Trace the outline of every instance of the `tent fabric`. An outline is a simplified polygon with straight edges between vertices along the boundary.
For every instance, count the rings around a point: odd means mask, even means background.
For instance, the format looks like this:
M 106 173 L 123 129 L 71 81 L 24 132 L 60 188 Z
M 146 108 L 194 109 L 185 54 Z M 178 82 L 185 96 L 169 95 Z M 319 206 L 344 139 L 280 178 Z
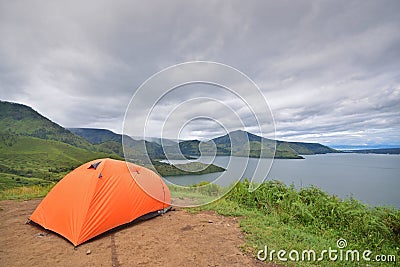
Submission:
M 170 191 L 160 176 L 147 168 L 123 161 L 108 159 L 98 159 L 82 165 L 65 176 L 57 184 L 40 203 L 29 219 L 45 228 L 53 231 L 63 236 L 76 246 L 98 235 L 118 226 L 128 223 L 146 214 L 164 209 L 170 206 Z

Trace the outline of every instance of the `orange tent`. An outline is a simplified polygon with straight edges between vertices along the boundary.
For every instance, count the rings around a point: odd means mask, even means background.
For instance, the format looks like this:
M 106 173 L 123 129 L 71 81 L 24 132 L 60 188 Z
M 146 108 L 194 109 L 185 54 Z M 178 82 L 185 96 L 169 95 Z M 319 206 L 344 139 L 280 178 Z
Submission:
M 168 187 L 158 175 L 149 169 L 123 161 L 108 159 L 98 159 L 82 165 L 65 176 L 47 195 L 38 206 L 29 219 L 45 228 L 53 231 L 63 236 L 76 246 L 92 238 L 113 228 L 130 222 L 146 214 L 160 214 L 166 211 L 170 204 L 170 193 Z

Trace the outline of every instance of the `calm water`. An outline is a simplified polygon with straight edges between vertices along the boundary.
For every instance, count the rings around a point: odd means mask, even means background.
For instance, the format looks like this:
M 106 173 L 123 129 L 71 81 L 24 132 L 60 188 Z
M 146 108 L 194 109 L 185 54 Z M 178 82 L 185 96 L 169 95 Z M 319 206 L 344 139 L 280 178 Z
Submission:
M 310 185 L 314 185 L 328 192 L 343 198 L 347 198 L 351 196 L 373 206 L 378 206 L 385 205 L 400 208 L 400 155 L 353 154 L 328 154 L 324 155 L 319 155 L 305 156 L 305 160 L 277 159 L 274 160 L 267 179 L 274 179 L 279 180 L 288 185 L 293 184 L 298 188 Z M 166 177 L 167 180 L 176 184 L 185 185 L 193 184 L 203 181 L 213 181 L 218 178 L 217 183 L 224 186 L 229 184 L 239 176 L 243 178 L 251 177 L 258 160 L 259 159 L 249 159 L 248 165 L 243 174 L 243 168 L 246 164 L 246 159 L 237 157 L 215 157 L 213 164 L 226 168 L 230 162 L 227 172 L 201 175 L 189 175 L 177 177 Z M 261 159 L 262 166 L 270 166 L 268 159 Z M 204 158 L 201 162 L 210 162 L 211 158 Z M 173 163 L 182 163 L 182 161 L 170 161 Z

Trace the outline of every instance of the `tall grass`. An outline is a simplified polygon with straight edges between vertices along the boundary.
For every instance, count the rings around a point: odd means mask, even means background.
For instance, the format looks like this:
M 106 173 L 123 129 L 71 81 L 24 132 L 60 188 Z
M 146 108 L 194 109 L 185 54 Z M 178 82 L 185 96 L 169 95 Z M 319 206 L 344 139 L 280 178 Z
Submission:
M 29 199 L 43 197 L 49 192 L 54 185 L 53 183 L 52 185 L 40 186 L 40 185 L 16 187 L 3 190 L 0 190 L 0 200 L 22 199 Z
M 187 198 L 190 199 L 193 205 L 199 205 L 203 204 L 208 203 L 214 200 L 219 196 L 224 194 L 224 192 L 228 191 L 228 188 L 223 188 L 215 184 L 205 181 L 200 183 L 189 186 L 185 186 L 185 187 L 172 184 L 168 185 L 172 197 L 177 198 L 183 199 Z
M 337 248 L 336 241 L 340 238 L 346 239 L 349 249 L 370 250 L 377 254 L 396 255 L 396 259 L 400 261 L 400 211 L 394 208 L 384 207 L 371 208 L 354 199 L 341 199 L 333 195 L 330 195 L 315 187 L 304 188 L 297 190 L 292 186 L 287 186 L 277 181 L 269 181 L 264 183 L 254 192 L 248 192 L 249 181 L 244 181 L 237 184 L 225 198 L 203 208 L 215 210 L 221 214 L 239 216 L 245 216 L 240 220 L 240 225 L 247 234 L 247 248 L 251 248 L 253 252 L 263 249 L 265 245 L 277 249 L 295 250 L 313 249 L 321 251 L 329 247 Z M 323 262 L 321 266 L 334 266 L 350 264 L 352 263 Z M 309 266 L 311 263 L 296 263 L 296 266 Z M 393 267 L 392 263 L 387 265 Z

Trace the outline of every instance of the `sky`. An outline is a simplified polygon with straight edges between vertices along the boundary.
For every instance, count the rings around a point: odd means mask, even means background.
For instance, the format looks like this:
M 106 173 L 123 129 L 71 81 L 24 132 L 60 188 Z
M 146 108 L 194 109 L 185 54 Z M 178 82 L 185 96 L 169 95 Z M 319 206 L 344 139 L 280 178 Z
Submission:
M 333 146 L 367 146 L 400 145 L 400 1 L 388 1 L 301 1 L 189 1 L 12 1 L 0 0 L 0 99 L 29 105 L 46 117 L 65 127 L 89 127 L 110 129 L 118 133 L 122 133 L 125 112 L 135 92 L 150 77 L 168 67 L 188 61 L 210 61 L 228 65 L 247 75 L 259 88 L 270 108 L 275 124 L 277 140 L 317 142 Z M 226 107 L 241 109 L 241 102 L 237 95 L 228 94 L 215 86 L 191 84 L 176 91 L 163 100 L 159 110 L 179 106 L 181 102 L 189 101 L 190 108 L 180 108 L 174 120 L 169 120 L 169 129 L 181 129 L 181 138 L 211 138 L 224 132 L 222 125 L 230 115 L 227 110 L 203 98 L 207 95 Z M 150 91 L 142 93 L 141 104 L 149 106 L 152 96 Z M 138 117 L 146 116 L 141 109 L 129 106 L 129 110 Z M 152 122 L 162 124 L 166 117 L 153 115 Z M 250 118 L 246 129 L 257 129 Z M 202 96 L 201 104 L 189 99 Z M 163 137 L 174 137 L 166 129 Z M 196 109 L 198 119 L 190 119 Z M 148 135 L 156 136 L 161 134 L 155 130 Z M 212 113 L 213 119 L 205 118 Z M 252 96 L 241 93 L 244 98 Z M 201 118 L 204 109 L 207 114 Z

